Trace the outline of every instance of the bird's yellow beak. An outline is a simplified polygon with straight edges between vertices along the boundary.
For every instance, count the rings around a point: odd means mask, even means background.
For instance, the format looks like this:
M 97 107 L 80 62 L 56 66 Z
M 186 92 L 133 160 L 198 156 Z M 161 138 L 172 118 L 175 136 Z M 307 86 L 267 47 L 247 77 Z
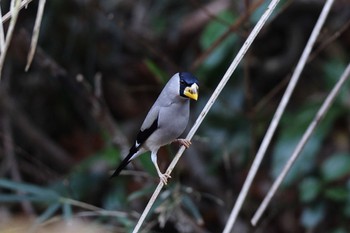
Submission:
M 190 86 L 192 87 L 186 87 L 184 90 L 184 95 L 190 98 L 190 99 L 197 100 L 198 98 L 198 90 L 199 88 L 197 84 L 195 83 L 194 83 Z

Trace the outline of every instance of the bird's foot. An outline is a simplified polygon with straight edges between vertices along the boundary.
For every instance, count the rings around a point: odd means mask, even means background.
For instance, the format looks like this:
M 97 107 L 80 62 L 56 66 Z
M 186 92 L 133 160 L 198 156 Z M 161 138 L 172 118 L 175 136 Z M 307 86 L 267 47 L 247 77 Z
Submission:
M 159 175 L 160 181 L 164 184 L 162 185 L 167 185 L 167 180 L 172 177 L 168 174 L 166 173 L 162 174 L 161 172 Z
M 175 139 L 174 142 L 176 142 L 180 144 L 181 145 L 185 146 L 187 150 L 189 148 L 191 144 L 192 144 L 190 140 L 186 139 Z

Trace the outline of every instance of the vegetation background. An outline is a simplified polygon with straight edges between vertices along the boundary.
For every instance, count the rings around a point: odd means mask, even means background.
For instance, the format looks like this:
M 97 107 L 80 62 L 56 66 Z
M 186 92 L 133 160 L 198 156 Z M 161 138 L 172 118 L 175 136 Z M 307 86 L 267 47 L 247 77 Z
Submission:
M 200 79 L 200 100 L 192 103 L 190 127 L 195 120 L 242 44 L 270 1 L 239 1 L 219 0 L 215 1 L 183 0 L 172 1 L 51 0 L 46 3 L 37 50 L 32 67 L 28 72 L 24 71 L 38 4 L 35 0 L 20 12 L 13 39 L 5 63 L 0 88 L 0 230 L 26 232 L 30 229 L 48 232 L 130 232 L 159 181 L 149 155 L 143 155 L 119 177 L 110 181 L 109 176 L 128 150 L 146 113 L 169 78 L 178 71 L 191 71 Z M 257 38 L 198 131 L 191 148 L 187 150 L 175 169 L 169 184 L 160 196 L 144 227 L 144 232 L 221 232 L 244 181 L 252 161 L 324 3 L 318 0 L 285 0 L 280 3 L 277 10 Z M 350 101 L 349 82 L 345 85 L 329 112 L 309 142 L 258 226 L 254 229 L 250 224 L 250 219 L 311 120 L 350 60 L 350 3 L 345 0 L 337 0 L 334 5 L 290 102 L 260 170 L 234 228 L 234 232 L 320 232 L 341 233 L 350 232 Z M 161 169 L 165 170 L 177 150 L 176 144 L 160 150 L 159 161 Z M 0 1 L 3 14 L 9 10 L 9 1 Z

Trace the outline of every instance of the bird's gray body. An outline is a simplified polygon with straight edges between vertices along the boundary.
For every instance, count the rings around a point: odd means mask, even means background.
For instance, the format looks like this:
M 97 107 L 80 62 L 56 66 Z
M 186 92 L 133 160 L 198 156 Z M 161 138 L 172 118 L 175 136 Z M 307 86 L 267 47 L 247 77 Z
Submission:
M 139 153 L 131 158 L 131 160 L 133 159 L 143 152 L 148 151 L 156 151 L 162 146 L 169 144 L 177 138 L 183 133 L 187 126 L 190 112 L 190 99 L 179 96 L 179 75 L 175 74 L 168 82 L 151 108 L 146 117 L 141 127 L 141 131 L 145 130 L 151 126 L 158 117 L 158 123 L 157 128 L 148 138 L 141 146 Z

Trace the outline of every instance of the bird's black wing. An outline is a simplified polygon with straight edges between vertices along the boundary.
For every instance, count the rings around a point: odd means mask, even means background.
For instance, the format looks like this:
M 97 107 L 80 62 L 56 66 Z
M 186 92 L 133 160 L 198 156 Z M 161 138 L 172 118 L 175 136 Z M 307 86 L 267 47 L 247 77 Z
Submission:
M 158 116 L 151 125 L 150 127 L 143 130 L 140 130 L 137 136 L 136 141 L 134 146 L 138 147 L 137 148 L 141 146 L 149 137 L 158 127 Z
M 130 163 L 132 156 L 136 154 L 138 152 L 139 148 L 149 137 L 158 127 L 158 116 L 151 125 L 150 127 L 143 130 L 140 130 L 136 138 L 136 140 L 134 144 L 130 149 L 128 154 L 119 165 L 113 174 L 110 178 L 114 177 L 119 175 L 122 170 Z

